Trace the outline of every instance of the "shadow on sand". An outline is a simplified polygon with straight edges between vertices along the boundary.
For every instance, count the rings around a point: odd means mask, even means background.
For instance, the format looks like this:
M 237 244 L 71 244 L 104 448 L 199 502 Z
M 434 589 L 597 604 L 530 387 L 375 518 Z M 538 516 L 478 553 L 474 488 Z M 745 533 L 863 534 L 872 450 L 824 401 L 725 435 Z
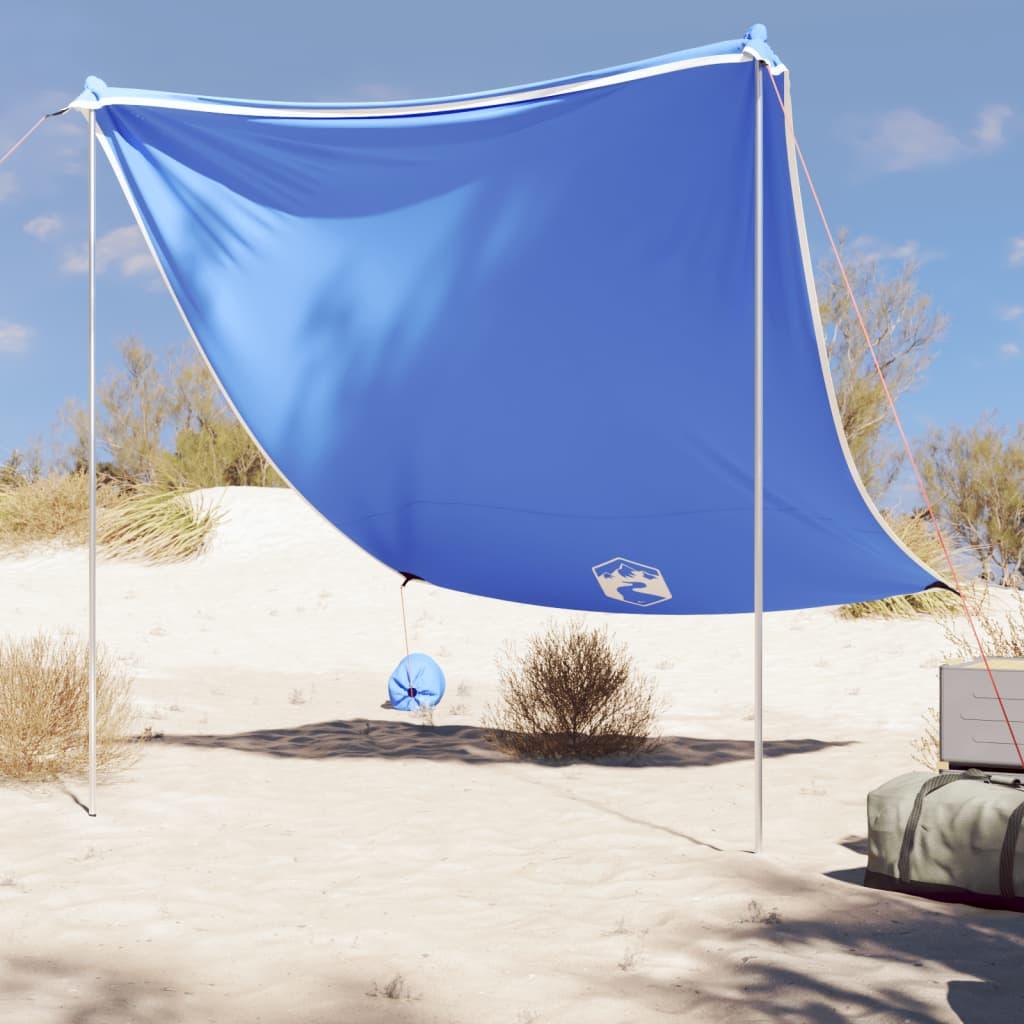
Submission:
M 151 742 L 205 748 L 225 748 L 280 757 L 313 759 L 362 758 L 425 759 L 475 764 L 500 763 L 511 759 L 492 743 L 490 731 L 482 727 L 457 725 L 427 726 L 412 723 L 359 719 L 322 722 L 293 727 L 227 734 L 165 734 Z M 653 751 L 632 759 L 610 758 L 596 763 L 611 766 L 650 767 L 682 767 L 713 766 L 753 758 L 753 743 L 748 740 L 664 737 Z M 774 757 L 811 753 L 847 743 L 805 739 L 765 742 L 765 756 Z
M 1024 987 L 1019 966 L 1024 955 L 1024 914 L 976 909 L 861 888 L 852 872 L 830 872 L 830 877 L 857 885 L 856 891 L 820 886 L 813 878 L 799 879 L 790 869 L 761 860 L 735 878 L 736 891 L 754 894 L 757 915 L 743 909 L 739 895 L 734 919 L 707 923 L 696 934 L 690 919 L 648 938 L 636 971 L 616 977 L 605 994 L 629 1001 L 636 1008 L 635 1021 L 675 1014 L 682 1020 L 794 1024 L 954 1024 L 992 1024 L 1024 1021 Z M 663 967 L 685 949 L 693 961 L 675 976 Z M 660 968 L 656 974 L 646 974 L 644 957 Z
M 94 954 L 86 960 L 49 954 L 0 959 L 0 1019 L 6 1024 L 21 1024 L 26 1021 L 54 1024 L 197 1024 L 210 1021 L 227 1022 L 259 1020 L 265 1024 L 292 1024 L 301 1018 L 280 1007 L 260 1007 L 261 1011 L 255 1018 L 249 1009 L 233 1013 L 235 980 L 198 984 L 194 975 L 179 974 L 157 961 L 143 967 L 131 961 L 126 965 L 112 949 L 105 956 Z M 295 992 L 296 998 L 310 1000 L 318 1008 L 302 1014 L 301 1020 L 357 1021 L 361 1024 L 414 1024 L 442 1019 L 419 1002 L 419 996 L 410 992 L 390 996 L 384 970 L 377 980 L 362 975 L 355 964 L 335 976 L 304 977 Z M 253 995 L 246 992 L 251 1008 Z

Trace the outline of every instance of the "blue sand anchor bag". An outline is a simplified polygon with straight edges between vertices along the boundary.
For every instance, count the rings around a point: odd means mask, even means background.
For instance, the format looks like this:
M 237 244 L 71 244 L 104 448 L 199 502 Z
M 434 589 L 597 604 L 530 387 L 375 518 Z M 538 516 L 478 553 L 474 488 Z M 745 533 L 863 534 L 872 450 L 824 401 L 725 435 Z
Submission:
M 388 683 L 388 693 L 392 707 L 402 712 L 434 707 L 440 703 L 445 691 L 445 679 L 443 671 L 434 659 L 423 653 L 412 653 L 403 658 L 393 672 Z

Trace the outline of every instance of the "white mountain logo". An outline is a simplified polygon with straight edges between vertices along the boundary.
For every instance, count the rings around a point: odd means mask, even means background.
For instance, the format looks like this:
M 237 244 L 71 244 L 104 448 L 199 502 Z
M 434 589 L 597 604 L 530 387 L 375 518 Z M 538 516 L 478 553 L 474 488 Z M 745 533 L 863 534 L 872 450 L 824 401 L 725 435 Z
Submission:
M 640 606 L 649 606 L 671 599 L 672 594 L 664 577 L 658 568 L 620 557 L 616 557 L 593 567 L 592 571 L 605 596 L 610 599 Z

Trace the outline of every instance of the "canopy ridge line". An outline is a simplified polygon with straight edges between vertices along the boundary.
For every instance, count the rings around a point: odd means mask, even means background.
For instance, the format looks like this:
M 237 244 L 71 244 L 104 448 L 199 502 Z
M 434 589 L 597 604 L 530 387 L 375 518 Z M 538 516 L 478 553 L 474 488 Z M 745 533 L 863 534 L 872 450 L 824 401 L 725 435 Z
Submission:
M 68 111 L 69 107 L 64 107 L 59 110 L 41 115 L 34 123 L 0 158 L 0 165 L 2 165 L 25 143 L 44 122 L 50 118 L 60 116 Z
M 1021 766 L 1024 768 L 1024 756 L 983 645 L 975 620 L 963 591 L 959 575 L 907 436 L 873 342 L 871 338 L 841 255 L 811 176 L 808 165 L 796 136 L 791 114 L 782 96 L 773 76 L 769 76 L 777 99 L 792 135 L 795 149 L 855 315 L 883 389 L 888 406 L 892 414 L 920 494 L 924 502 L 948 567 L 953 584 L 974 639 Z

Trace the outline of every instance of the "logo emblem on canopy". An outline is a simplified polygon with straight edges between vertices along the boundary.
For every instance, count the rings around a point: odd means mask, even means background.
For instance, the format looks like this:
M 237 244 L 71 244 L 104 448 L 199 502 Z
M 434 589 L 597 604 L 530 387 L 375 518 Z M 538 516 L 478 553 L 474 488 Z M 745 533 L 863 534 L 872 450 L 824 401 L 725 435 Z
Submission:
M 672 594 L 659 568 L 620 557 L 616 557 L 593 567 L 593 572 L 603 592 L 609 599 L 639 606 L 647 606 L 671 600 Z

